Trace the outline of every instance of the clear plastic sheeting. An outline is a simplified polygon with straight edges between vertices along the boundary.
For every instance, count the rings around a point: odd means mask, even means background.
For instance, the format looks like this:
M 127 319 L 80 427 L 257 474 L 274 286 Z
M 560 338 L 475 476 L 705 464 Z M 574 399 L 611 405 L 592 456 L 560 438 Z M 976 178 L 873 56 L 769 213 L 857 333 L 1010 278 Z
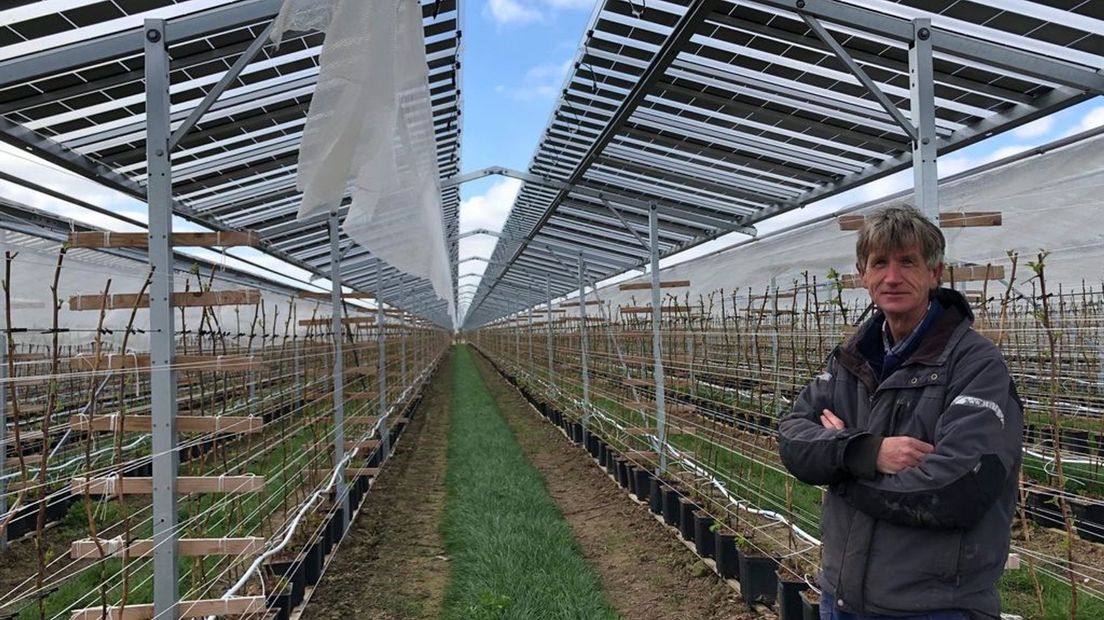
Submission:
M 8 296 L 0 294 L 0 324 L 6 325 L 9 316 L 19 344 L 38 344 L 49 342 L 52 323 L 51 288 L 62 243 L 0 228 L 0 258 L 11 256 L 11 277 L 7 280 Z M 67 250 L 58 273 L 58 325 L 65 327 L 59 338 L 63 344 L 84 345 L 94 342 L 100 311 L 71 309 L 70 300 L 77 295 L 102 295 L 110 283 L 109 295 L 139 293 L 150 271 L 147 264 L 93 250 L 72 248 Z M 282 333 L 286 323 L 291 335 L 302 334 L 305 330 L 298 321 L 331 314 L 329 303 L 298 298 L 261 288 L 259 304 L 177 308 L 175 312 L 176 329 L 193 331 L 216 326 L 242 342 L 251 329 L 256 331 L 258 345 L 261 341 L 260 333 Z M 210 266 L 197 265 L 189 272 L 177 270 L 174 274 L 174 292 L 202 290 L 223 291 L 256 288 L 228 281 L 217 269 L 212 280 Z M 119 308 L 105 311 L 101 339 L 105 344 L 121 342 L 130 321 L 131 308 Z M 148 350 L 149 310 L 144 307 L 136 312 L 127 348 L 137 351 Z M 11 300 L 8 310 L 5 296 Z
M 333 14 L 333 0 L 286 0 L 273 23 L 271 38 L 278 45 L 286 31 L 326 31 L 331 23 Z
M 1006 280 L 1011 274 L 1010 250 L 1020 253 L 1014 285 L 1029 293 L 1034 273 L 1026 263 L 1045 250 L 1047 286 L 1104 286 L 1104 230 L 1099 223 L 1104 222 L 1104 132 L 1042 154 L 1026 154 L 1008 163 L 980 172 L 963 174 L 939 184 L 941 212 L 1000 211 L 1003 217 L 1002 226 L 942 229 L 948 242 L 947 263 L 989 265 L 1005 267 Z M 743 297 L 766 294 L 772 284 L 785 292 L 804 282 L 803 271 L 823 285 L 831 268 L 842 274 L 855 273 L 855 231 L 841 231 L 835 216 L 818 222 L 738 244 L 725 250 L 661 270 L 661 280 L 690 280 L 690 288 L 662 289 L 663 297 L 676 296 L 681 304 L 687 295 L 695 306 L 701 297 L 720 290 Z M 617 306 L 650 304 L 649 290 L 620 291 L 617 284 L 601 288 L 598 297 Z M 911 202 L 911 190 L 843 211 L 859 214 L 887 206 Z M 990 295 L 1002 293 L 1004 284 L 990 281 Z M 641 276 L 628 282 L 649 282 L 649 276 Z M 573 316 L 579 308 L 572 306 L 565 309 Z M 980 283 L 967 283 L 966 288 L 980 288 Z
M 326 36 L 321 55 L 321 68 L 300 148 L 297 187 L 304 193 L 298 215 L 301 220 L 336 207 L 349 192 L 353 201 L 343 224 L 343 232 L 395 269 L 430 280 L 438 297 L 449 301 L 449 314 L 455 320 L 454 299 L 442 211 L 429 92 L 421 4 L 410 0 L 359 1 L 345 0 L 288 0 L 282 9 L 273 36 L 277 41 L 284 30 L 324 29 Z

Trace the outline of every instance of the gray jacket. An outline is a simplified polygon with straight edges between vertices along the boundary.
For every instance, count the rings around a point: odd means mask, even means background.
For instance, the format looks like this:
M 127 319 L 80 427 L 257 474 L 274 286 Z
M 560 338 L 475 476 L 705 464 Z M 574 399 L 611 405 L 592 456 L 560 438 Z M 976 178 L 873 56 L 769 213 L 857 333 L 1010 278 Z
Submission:
M 867 361 L 882 351 L 881 327 L 885 317 L 878 313 L 830 355 L 826 371 L 807 386 L 779 427 L 780 455 L 785 466 L 802 482 L 828 486 L 821 515 L 822 559 L 821 585 L 849 612 L 905 615 L 948 609 L 966 609 L 976 616 L 999 617 L 1000 601 L 996 586 L 1007 557 L 1021 459 L 1022 407 L 999 349 L 971 328 L 973 316 L 961 294 L 944 288 L 934 294 L 945 310 L 904 364 L 879 384 Z M 889 476 L 875 473 L 875 460 L 883 437 L 907 434 L 936 446 L 920 465 Z M 845 431 L 823 429 L 818 417 L 826 407 L 845 422 Z

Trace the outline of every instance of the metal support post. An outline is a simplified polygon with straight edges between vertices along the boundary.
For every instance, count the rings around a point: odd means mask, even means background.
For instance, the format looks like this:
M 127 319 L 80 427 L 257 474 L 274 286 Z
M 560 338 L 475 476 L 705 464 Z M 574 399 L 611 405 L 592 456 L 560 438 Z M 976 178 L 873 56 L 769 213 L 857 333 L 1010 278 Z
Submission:
M 176 372 L 173 367 L 175 340 L 172 298 L 174 279 L 172 240 L 172 206 L 171 167 L 169 149 L 169 59 L 165 33 L 165 20 L 148 18 L 144 23 L 144 35 L 147 134 L 146 149 L 148 174 L 147 191 L 148 215 L 148 256 L 153 274 L 150 290 L 150 377 L 152 422 L 153 560 L 154 615 L 164 618 L 176 618 L 179 599 L 179 576 L 177 558 L 177 507 L 176 484 L 179 462 L 176 427 L 177 399 Z
M 555 380 L 554 359 L 553 342 L 552 297 L 550 285 L 550 277 L 546 276 L 547 315 L 546 319 L 547 337 L 546 348 L 548 372 L 550 390 L 554 396 L 555 388 Z
M 5 338 L 0 349 L 0 429 L 6 433 L 7 426 L 6 407 L 8 398 L 7 391 L 8 370 L 7 366 L 8 340 L 12 336 L 5 332 Z M 0 514 L 6 514 L 8 510 L 6 491 L 6 482 L 4 478 L 6 471 L 6 459 L 7 443 L 3 441 L 0 445 Z M 8 545 L 7 527 L 0 534 L 0 550 L 6 550 Z
M 932 57 L 932 32 L 930 18 L 913 19 L 913 37 L 909 49 L 911 119 L 917 130 L 918 137 L 912 143 L 915 205 L 923 214 L 938 225 L 937 162 L 933 68 Z
M 780 394 L 781 374 L 779 366 L 780 362 L 779 329 L 778 296 L 779 291 L 776 285 L 776 277 L 771 278 L 770 286 L 772 297 L 772 332 L 771 336 L 772 358 L 772 372 L 775 378 L 772 407 L 773 411 L 776 416 L 781 412 L 779 406 Z
M 293 373 L 295 384 L 294 400 L 295 400 L 293 409 L 297 410 L 304 407 L 304 402 L 303 385 L 304 381 L 301 357 L 301 349 L 300 342 L 296 336 L 292 343 L 293 353 Z
M 336 209 L 329 212 L 331 301 L 331 328 L 334 346 L 333 381 L 334 449 L 334 467 L 337 471 L 336 476 L 336 496 L 342 511 L 342 532 L 348 528 L 350 516 L 350 504 L 346 485 L 344 461 L 345 456 L 344 409 L 344 369 L 343 346 L 344 335 L 342 323 L 343 309 L 339 249 L 340 234 L 338 213 Z
M 407 340 L 405 317 L 405 309 L 408 305 L 407 292 L 407 286 L 404 280 L 400 280 L 402 291 L 402 306 L 404 311 L 400 316 L 400 383 L 403 388 L 409 387 L 409 381 L 407 375 L 407 353 L 406 338 Z
M 588 352 L 585 276 L 585 267 L 582 253 L 580 253 L 578 259 L 579 301 L 580 333 L 582 389 L 583 409 L 582 423 L 585 429 L 589 425 L 590 413 Z
M 533 332 L 532 334 L 534 308 L 530 308 L 527 314 L 527 329 L 528 351 L 529 377 L 531 383 L 535 380 L 535 371 L 533 351 Z M 529 285 L 530 290 L 532 291 L 532 284 L 530 280 Z M 535 291 L 533 291 L 534 298 L 536 295 Z
M 657 475 L 664 475 L 667 469 L 665 387 L 660 328 L 661 306 L 659 263 L 659 245 L 657 207 L 653 202 L 649 210 L 649 241 L 651 288 L 653 352 L 655 391 L 655 404 L 657 431 L 656 451 L 660 454 Z
M 388 406 L 386 372 L 385 315 L 383 305 L 382 293 L 383 289 L 382 260 L 376 257 L 376 288 L 378 363 L 378 388 L 380 447 L 380 463 L 386 460 L 390 453 L 390 436 L 388 422 Z

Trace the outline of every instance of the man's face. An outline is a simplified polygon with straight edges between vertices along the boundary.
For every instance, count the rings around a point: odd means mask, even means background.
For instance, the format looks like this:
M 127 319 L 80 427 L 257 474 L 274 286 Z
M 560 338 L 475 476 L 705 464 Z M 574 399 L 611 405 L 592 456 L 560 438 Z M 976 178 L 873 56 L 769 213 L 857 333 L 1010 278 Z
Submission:
M 942 262 L 934 268 L 928 267 L 918 245 L 904 248 L 880 249 L 870 252 L 865 265 L 859 265 L 858 269 L 864 286 L 875 304 L 890 318 L 916 318 L 923 315 L 929 301 L 929 291 L 937 287 L 941 278 L 943 267 Z

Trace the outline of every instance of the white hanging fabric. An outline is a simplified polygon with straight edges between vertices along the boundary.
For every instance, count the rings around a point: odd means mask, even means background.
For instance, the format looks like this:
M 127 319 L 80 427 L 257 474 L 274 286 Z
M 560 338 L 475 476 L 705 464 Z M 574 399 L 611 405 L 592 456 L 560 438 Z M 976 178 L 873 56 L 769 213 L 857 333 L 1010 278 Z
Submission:
M 449 315 L 456 319 L 436 160 L 436 145 L 429 96 L 421 4 L 416 0 L 286 0 L 274 24 L 272 39 L 278 42 L 285 31 L 322 30 L 326 35 L 320 58 L 320 71 L 300 147 L 297 186 L 304 196 L 297 216 L 302 219 L 328 210 L 350 192 L 353 201 L 342 227 L 348 236 L 395 269 L 430 281 L 437 296 L 449 302 Z

